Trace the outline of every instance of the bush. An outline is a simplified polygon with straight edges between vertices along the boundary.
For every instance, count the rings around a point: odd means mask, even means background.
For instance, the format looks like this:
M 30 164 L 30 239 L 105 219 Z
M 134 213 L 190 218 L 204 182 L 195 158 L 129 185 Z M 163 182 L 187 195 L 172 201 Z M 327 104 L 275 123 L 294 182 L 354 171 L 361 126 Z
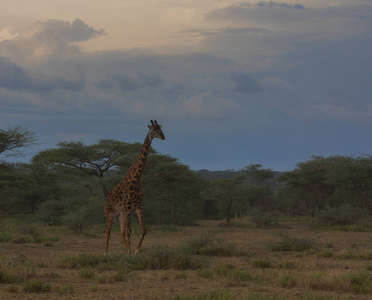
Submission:
M 250 214 L 252 220 L 255 224 L 257 228 L 269 228 L 276 227 L 278 226 L 277 219 L 274 215 L 273 212 L 265 212 L 259 209 L 252 209 L 251 213 Z
M 285 276 L 281 278 L 279 282 L 279 285 L 284 288 L 292 288 L 296 286 L 296 281 L 293 277 L 289 276 Z
M 179 250 L 169 248 L 169 247 L 156 246 L 148 249 L 144 249 L 138 256 L 118 255 L 112 256 L 96 255 L 80 254 L 76 256 L 68 256 L 63 259 L 62 263 L 62 267 L 73 268 L 92 268 L 124 270 L 130 271 L 133 270 L 157 270 L 174 269 L 179 270 L 194 269 L 198 269 L 204 266 L 205 262 L 192 256 L 189 254 Z
M 192 254 L 198 255 L 213 256 L 231 256 L 240 254 L 235 250 L 235 245 L 231 243 L 227 243 L 219 240 L 214 239 L 207 233 L 205 233 L 192 239 L 187 242 L 186 251 Z
M 252 262 L 252 266 L 256 268 L 273 268 L 274 266 L 274 265 L 271 261 L 267 260 L 255 260 L 253 261 Z
M 353 273 L 349 273 L 347 276 L 351 286 L 351 290 L 356 293 L 371 293 L 372 291 L 372 275 L 368 272 L 357 272 Z
M 333 226 L 340 225 L 350 225 L 359 224 L 361 220 L 365 220 L 363 210 L 357 207 L 350 206 L 349 204 L 345 204 L 338 207 L 330 207 L 327 209 L 322 211 L 316 219 L 316 224 L 321 225 L 329 225 Z
M 92 279 L 94 277 L 94 273 L 95 273 L 93 268 L 89 267 L 85 268 L 82 268 L 79 273 L 80 277 L 86 279 Z
M 15 281 L 13 275 L 6 272 L 2 270 L 0 270 L 0 283 L 11 283 Z
M 210 292 L 204 294 L 198 295 L 192 296 L 194 295 L 183 295 L 177 296 L 176 295 L 175 300 L 232 300 L 236 299 L 236 297 L 231 291 L 227 290 L 222 290 L 218 291 Z
M 27 293 L 36 293 L 49 292 L 51 291 L 51 287 L 50 284 L 43 283 L 42 281 L 34 279 L 32 279 L 24 283 L 23 284 L 23 290 Z
M 281 240 L 282 241 L 277 242 L 273 242 L 269 245 L 272 251 L 307 251 L 315 248 L 315 244 L 313 240 L 304 238 L 302 239 L 290 237 L 286 232 L 280 234 Z

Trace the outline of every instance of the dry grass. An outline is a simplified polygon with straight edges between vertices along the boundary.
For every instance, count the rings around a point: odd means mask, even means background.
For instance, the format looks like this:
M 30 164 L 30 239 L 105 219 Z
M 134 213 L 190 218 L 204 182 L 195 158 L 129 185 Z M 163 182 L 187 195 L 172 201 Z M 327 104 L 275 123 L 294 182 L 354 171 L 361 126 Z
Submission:
M 252 223 L 243 220 L 236 226 L 219 226 L 220 221 L 201 221 L 197 227 L 167 228 L 151 227 L 146 237 L 140 255 L 128 257 L 124 252 L 117 229 L 112 232 L 108 257 L 104 257 L 104 225 L 95 228 L 87 235 L 76 236 L 61 228 L 36 227 L 31 230 L 20 232 L 13 223 L 12 231 L 2 230 L 2 237 L 8 237 L 0 241 L 0 299 L 191 299 L 317 299 L 372 299 L 372 243 L 371 234 L 367 232 L 326 231 L 313 229 L 304 222 L 279 222 L 279 228 L 255 229 Z M 20 235 L 48 237 L 49 243 L 28 240 L 26 244 L 15 242 Z M 133 230 L 133 246 L 139 237 Z

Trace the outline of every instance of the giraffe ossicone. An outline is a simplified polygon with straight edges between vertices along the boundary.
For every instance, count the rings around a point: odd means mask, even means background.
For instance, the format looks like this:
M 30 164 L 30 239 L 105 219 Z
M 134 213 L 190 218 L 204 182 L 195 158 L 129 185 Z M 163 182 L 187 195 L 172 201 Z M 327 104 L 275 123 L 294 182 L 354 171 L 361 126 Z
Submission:
M 128 254 L 131 254 L 131 247 L 130 243 L 131 233 L 130 221 L 131 215 L 135 210 L 141 227 L 141 234 L 135 253 L 136 255 L 139 251 L 146 233 L 146 228 L 143 217 L 142 203 L 143 197 L 140 186 L 140 180 L 147 158 L 152 141 L 155 138 L 165 139 L 165 138 L 160 125 L 155 121 L 151 120 L 151 125 L 148 125 L 149 130 L 142 147 L 139 156 L 129 169 L 121 182 L 113 188 L 106 198 L 104 210 L 106 219 L 106 241 L 105 245 L 106 249 L 106 256 L 108 252 L 108 247 L 112 224 L 115 218 L 119 215 L 120 227 L 120 234 L 122 238 L 124 246 Z

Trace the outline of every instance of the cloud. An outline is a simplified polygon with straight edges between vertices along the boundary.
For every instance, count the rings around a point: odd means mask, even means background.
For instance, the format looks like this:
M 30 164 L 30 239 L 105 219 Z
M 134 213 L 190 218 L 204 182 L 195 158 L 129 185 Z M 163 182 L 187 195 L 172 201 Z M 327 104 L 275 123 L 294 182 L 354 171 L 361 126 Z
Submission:
M 182 32 L 183 34 L 188 35 L 195 37 L 206 37 L 210 36 L 227 35 L 232 35 L 253 34 L 262 34 L 269 33 L 272 31 L 266 28 L 246 27 L 239 27 L 237 28 L 229 28 L 207 29 L 192 29 L 185 31 Z
M 260 1 L 254 6 L 261 7 L 266 7 L 268 8 L 277 7 L 291 9 L 305 9 L 305 6 L 301 4 L 294 4 L 280 3 L 272 1 Z M 248 6 L 253 5 L 248 3 L 246 5 Z
M 73 43 L 86 41 L 99 36 L 105 34 L 104 29 L 97 30 L 89 26 L 79 19 L 77 19 L 71 23 L 58 20 L 51 20 L 34 24 L 27 32 L 20 33 L 13 38 L 4 40 L 0 42 L 0 56 L 7 57 L 13 61 L 20 64 L 37 63 L 49 59 L 68 59 L 80 53 L 80 48 Z
M 116 87 L 124 91 L 133 91 L 148 87 L 154 88 L 157 87 L 164 82 L 158 73 L 151 72 L 147 73 L 139 72 L 136 77 L 131 77 L 127 75 L 123 74 L 108 74 L 105 79 L 94 84 L 98 88 L 105 89 L 114 88 Z
M 232 99 L 226 98 L 216 95 L 211 92 L 205 92 L 193 96 L 189 98 L 184 95 L 180 96 L 177 104 L 181 106 L 179 108 L 183 109 L 182 115 L 186 113 L 189 114 L 189 117 L 196 118 L 221 119 L 229 118 L 233 114 L 237 113 L 240 115 L 244 112 L 239 105 L 235 103 Z
M 261 91 L 261 87 L 259 83 L 246 73 L 243 71 L 239 71 L 237 72 L 232 72 L 231 77 L 232 82 L 235 84 L 234 91 L 240 93 L 249 94 L 256 93 L 260 91 Z
M 37 92 L 43 92 L 61 89 L 62 90 L 74 90 L 76 91 L 80 90 L 84 87 L 85 79 L 84 73 L 80 67 L 76 66 L 78 77 L 74 80 L 70 78 L 64 78 L 55 75 L 51 77 L 44 76 L 40 74 L 28 72 L 23 69 L 9 60 L 8 58 L 0 57 L 0 87 L 12 90 L 23 90 Z

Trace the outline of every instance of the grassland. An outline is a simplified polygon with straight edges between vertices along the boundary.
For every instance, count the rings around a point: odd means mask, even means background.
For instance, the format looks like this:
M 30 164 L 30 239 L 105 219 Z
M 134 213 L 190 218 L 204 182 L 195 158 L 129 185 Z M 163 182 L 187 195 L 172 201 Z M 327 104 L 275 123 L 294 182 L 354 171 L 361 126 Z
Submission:
M 304 221 L 282 221 L 277 228 L 258 229 L 248 220 L 242 220 L 230 226 L 223 226 L 220 221 L 200 221 L 198 226 L 184 227 L 150 226 L 140 255 L 128 257 L 124 252 L 117 228 L 112 232 L 108 257 L 104 257 L 104 225 L 93 228 L 80 235 L 74 235 L 66 228 L 19 224 L 10 220 L 3 220 L 0 225 L 0 299 L 182 299 L 315 299 L 372 299 L 372 234 L 368 232 L 341 231 L 313 229 Z M 133 229 L 133 246 L 139 237 L 138 227 Z

